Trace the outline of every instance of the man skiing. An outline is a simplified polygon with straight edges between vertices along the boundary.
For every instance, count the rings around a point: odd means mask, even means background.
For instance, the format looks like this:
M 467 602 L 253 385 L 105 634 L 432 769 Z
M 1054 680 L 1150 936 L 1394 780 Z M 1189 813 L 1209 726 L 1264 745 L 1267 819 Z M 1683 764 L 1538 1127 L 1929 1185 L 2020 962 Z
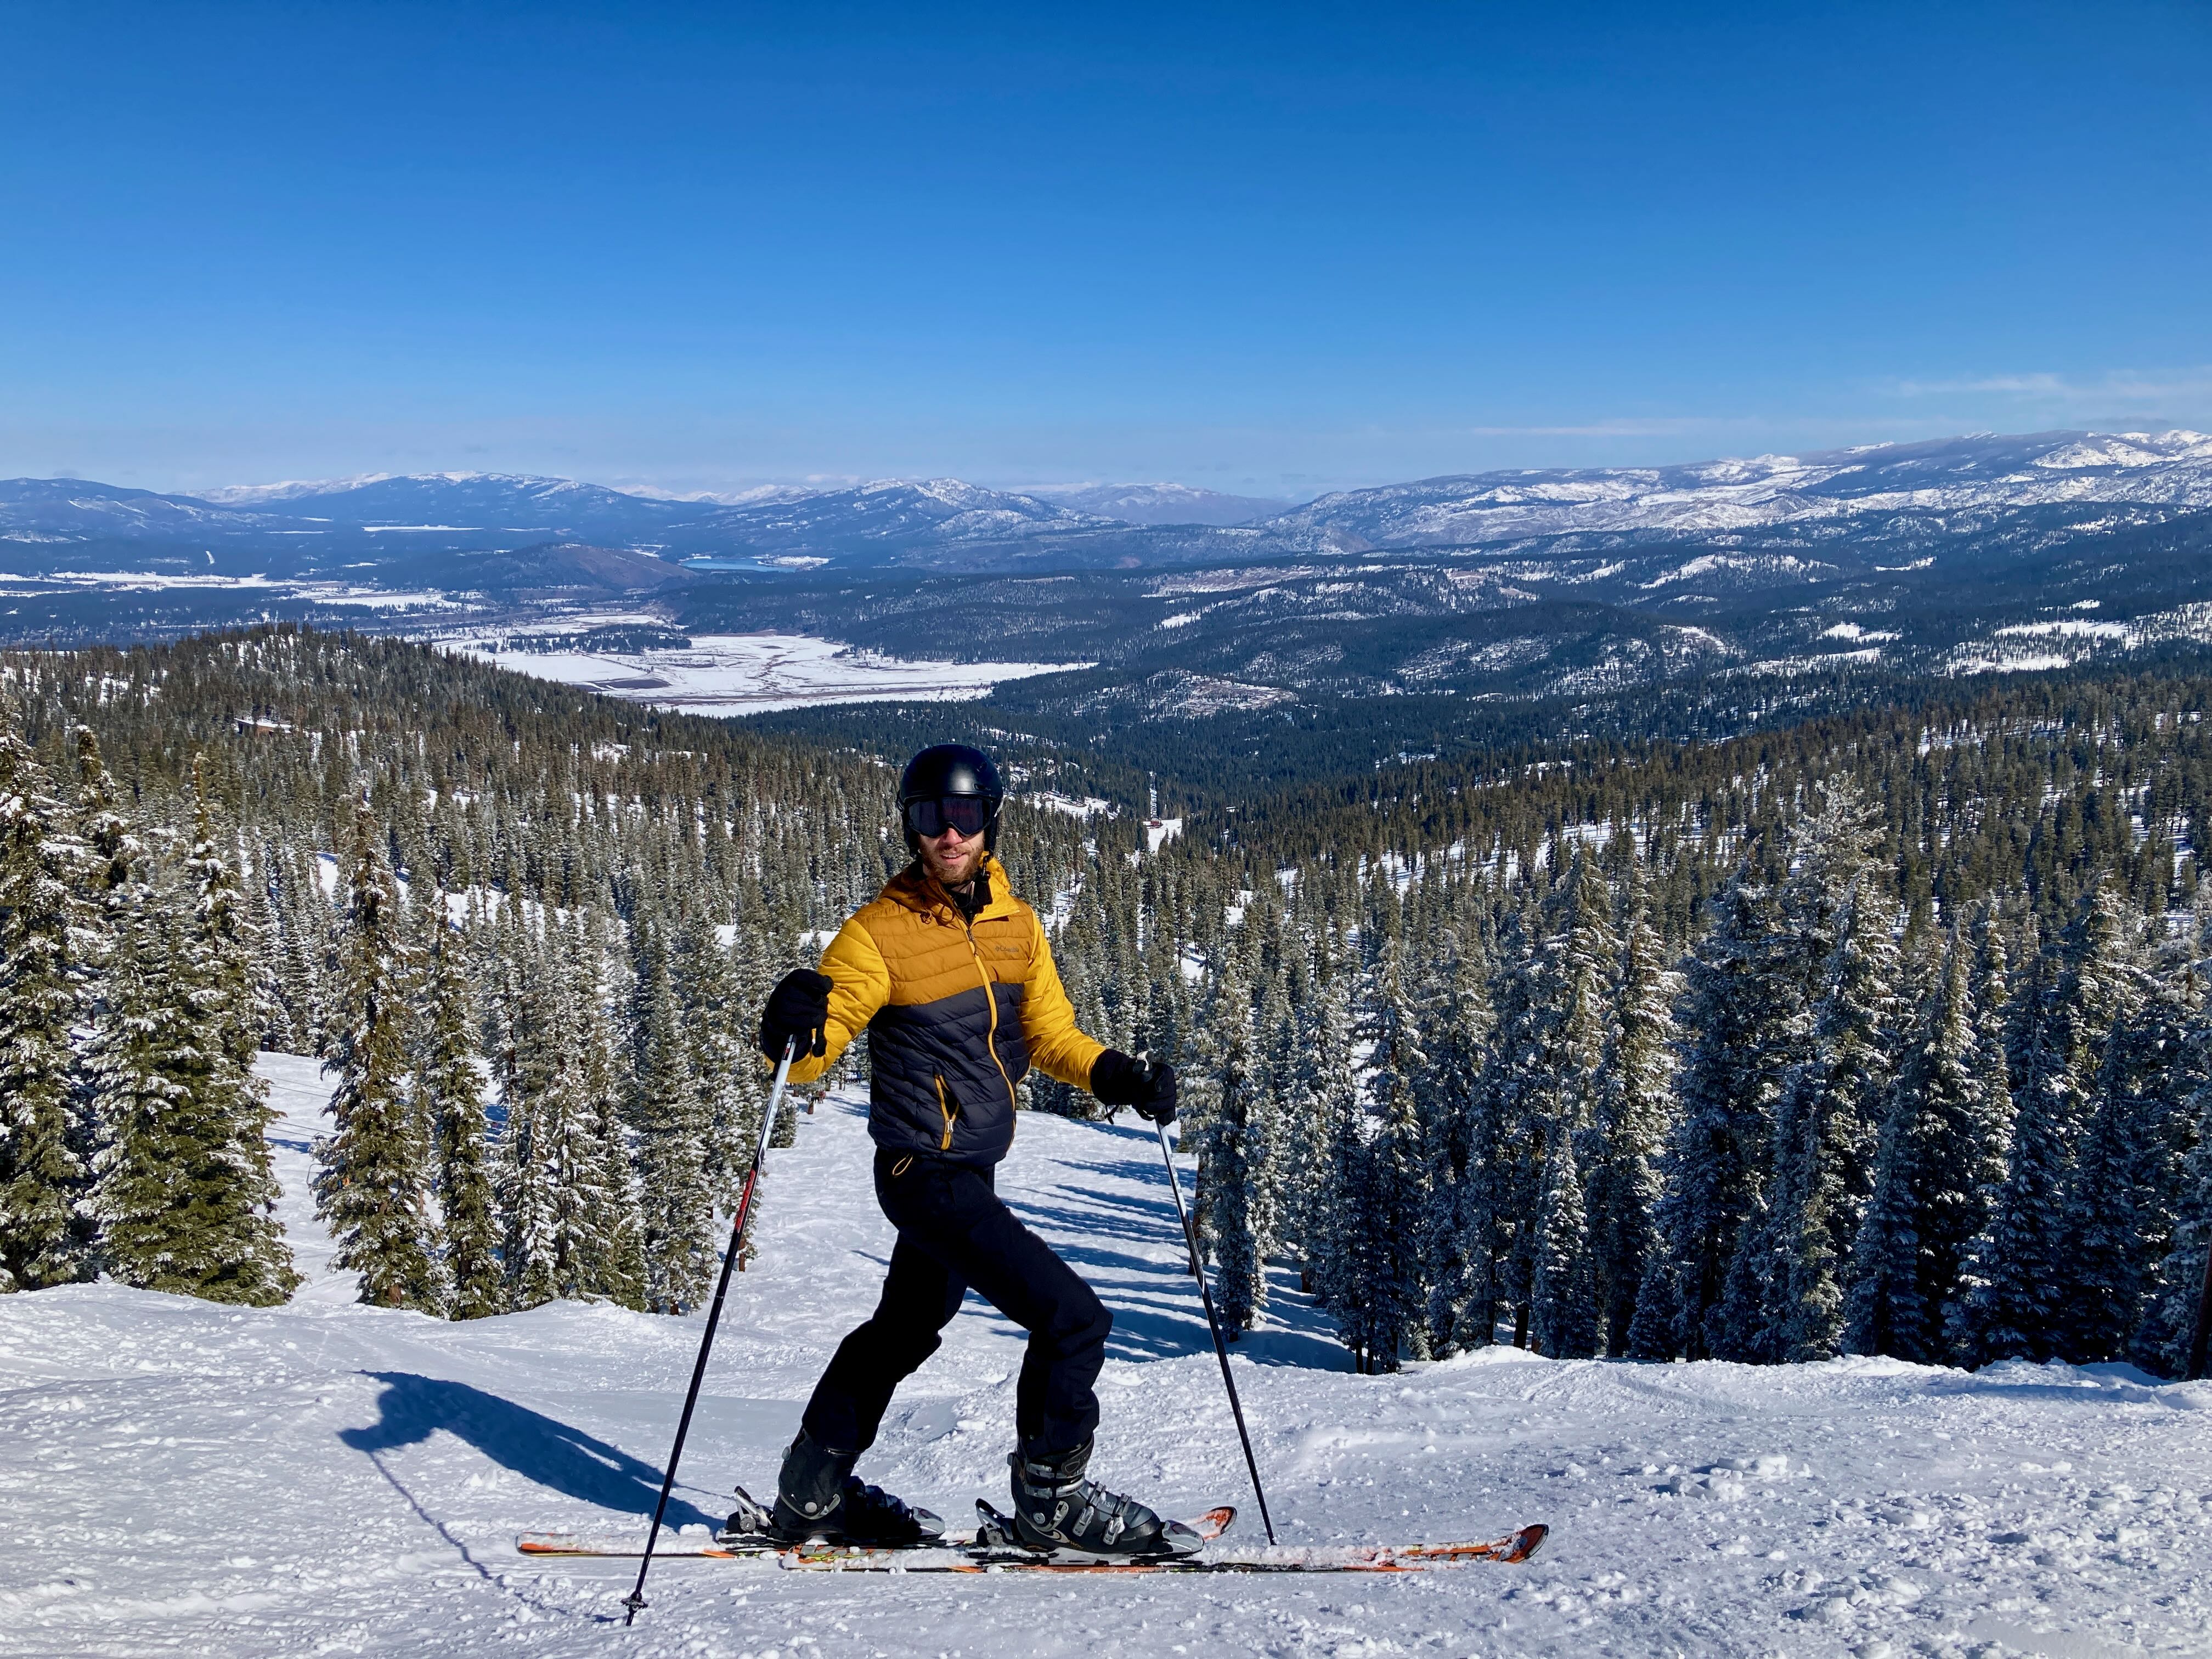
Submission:
M 760 1048 L 773 1060 L 793 1045 L 793 1082 L 818 1079 L 862 1029 L 869 1030 L 876 1195 L 898 1233 L 876 1312 L 844 1339 L 814 1391 L 782 1462 L 769 1530 L 779 1538 L 906 1546 L 939 1536 L 943 1522 L 853 1475 L 897 1385 L 940 1346 L 940 1334 L 971 1288 L 1030 1334 L 1016 1397 L 1017 1449 L 1010 1458 L 1015 1523 L 1024 1543 L 1098 1553 L 1147 1554 L 1183 1548 L 1185 1530 L 1085 1477 L 1099 1411 L 1094 1390 L 1112 1318 L 1091 1288 L 995 1195 L 993 1174 L 1014 1136 L 1015 1085 L 1030 1066 L 1163 1124 L 1174 1119 L 1177 1092 L 1172 1068 L 1110 1049 L 1079 1030 L 1036 913 L 1012 893 L 994 853 L 1003 787 L 989 757 L 966 744 L 938 744 L 914 757 L 898 788 L 902 830 L 914 861 L 842 926 L 815 970 L 794 970 L 774 988 L 761 1018 Z

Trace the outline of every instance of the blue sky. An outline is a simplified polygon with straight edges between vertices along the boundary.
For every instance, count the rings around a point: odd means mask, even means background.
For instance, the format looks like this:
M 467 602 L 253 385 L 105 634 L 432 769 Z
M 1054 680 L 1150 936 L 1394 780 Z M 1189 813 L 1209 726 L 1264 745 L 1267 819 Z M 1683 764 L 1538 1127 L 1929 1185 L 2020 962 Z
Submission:
M 2212 423 L 2212 5 L 1035 6 L 101 5 L 0 5 L 0 476 L 68 472 L 163 489 L 404 469 L 531 470 L 685 490 L 773 480 L 948 473 L 996 483 L 1167 478 L 1265 495 L 1491 467 L 1686 459 L 1984 429 Z

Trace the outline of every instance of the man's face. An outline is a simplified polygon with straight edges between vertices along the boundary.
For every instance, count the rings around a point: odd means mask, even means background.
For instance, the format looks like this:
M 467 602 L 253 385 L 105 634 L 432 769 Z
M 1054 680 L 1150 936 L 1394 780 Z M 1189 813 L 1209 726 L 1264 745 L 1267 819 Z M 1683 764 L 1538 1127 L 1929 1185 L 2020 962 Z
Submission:
M 940 885 L 949 889 L 963 885 L 977 872 L 984 852 L 985 835 L 981 831 L 971 836 L 963 836 L 957 829 L 948 825 L 940 836 L 920 839 L 921 857 L 927 872 Z

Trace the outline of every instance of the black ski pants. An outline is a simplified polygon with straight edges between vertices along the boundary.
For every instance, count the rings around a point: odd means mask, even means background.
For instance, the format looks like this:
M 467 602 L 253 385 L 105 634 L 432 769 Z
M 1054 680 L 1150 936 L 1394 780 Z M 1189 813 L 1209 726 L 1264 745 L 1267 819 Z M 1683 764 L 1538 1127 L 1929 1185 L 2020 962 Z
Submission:
M 802 1421 L 806 1432 L 820 1446 L 858 1452 L 872 1445 L 896 1386 L 932 1356 L 970 1288 L 1030 1334 L 1017 1388 L 1016 1426 L 1021 1449 L 1036 1456 L 1068 1452 L 1091 1439 L 1100 1415 L 1093 1387 L 1103 1364 L 1112 1316 L 1086 1284 L 1038 1237 L 1024 1227 L 994 1191 L 994 1170 L 912 1153 L 878 1149 L 874 1171 L 878 1203 L 898 1232 L 879 1302 L 872 1317 L 845 1337 L 808 1402 Z

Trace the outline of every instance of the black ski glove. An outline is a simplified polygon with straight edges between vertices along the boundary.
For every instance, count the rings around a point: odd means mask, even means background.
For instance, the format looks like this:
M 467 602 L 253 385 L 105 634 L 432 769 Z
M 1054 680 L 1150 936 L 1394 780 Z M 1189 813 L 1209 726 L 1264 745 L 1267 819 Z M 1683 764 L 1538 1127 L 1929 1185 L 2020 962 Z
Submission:
M 759 1046 L 762 1053 L 772 1061 L 781 1061 L 787 1042 L 795 1041 L 794 1059 L 826 1054 L 826 1028 L 832 979 L 813 969 L 799 969 L 787 975 L 772 991 L 761 1017 Z
M 1176 1120 L 1178 1097 L 1176 1073 L 1167 1062 L 1138 1058 L 1110 1048 L 1104 1051 L 1093 1064 L 1090 1078 L 1091 1091 L 1101 1103 L 1111 1106 L 1130 1106 L 1148 1121 L 1164 1125 Z

